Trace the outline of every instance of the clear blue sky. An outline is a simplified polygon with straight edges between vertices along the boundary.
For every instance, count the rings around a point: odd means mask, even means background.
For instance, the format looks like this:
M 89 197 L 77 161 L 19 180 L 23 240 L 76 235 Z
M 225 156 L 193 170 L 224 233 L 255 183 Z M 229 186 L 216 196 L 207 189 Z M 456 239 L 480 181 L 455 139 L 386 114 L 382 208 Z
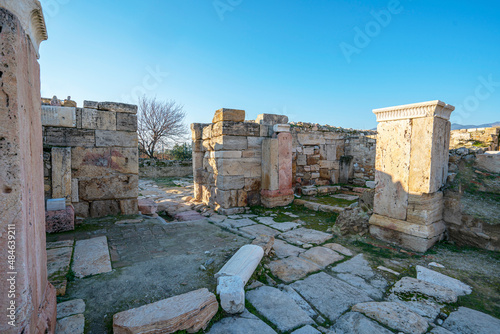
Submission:
M 214 110 L 223 107 L 245 109 L 249 120 L 261 113 L 287 114 L 291 121 L 302 121 L 363 129 L 376 127 L 376 121 L 371 109 L 438 99 L 458 107 L 451 121 L 463 124 L 481 124 L 500 120 L 500 1 L 385 1 L 338 1 L 188 0 L 42 0 L 50 38 L 41 45 L 42 96 L 63 98 L 69 95 L 80 104 L 85 100 L 135 102 L 137 95 L 144 93 L 163 99 L 172 99 L 183 105 L 187 114 L 186 123 L 211 121 Z

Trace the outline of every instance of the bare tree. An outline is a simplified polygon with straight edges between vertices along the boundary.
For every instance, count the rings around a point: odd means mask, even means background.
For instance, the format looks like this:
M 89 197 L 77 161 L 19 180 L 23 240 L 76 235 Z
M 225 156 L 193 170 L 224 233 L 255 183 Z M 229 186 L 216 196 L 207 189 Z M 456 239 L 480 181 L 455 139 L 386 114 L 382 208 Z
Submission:
M 174 141 L 182 139 L 187 134 L 187 129 L 184 123 L 185 113 L 183 110 L 183 106 L 179 105 L 174 101 L 160 101 L 153 97 L 148 97 L 144 96 L 139 99 L 138 130 L 139 149 L 151 158 L 153 158 L 157 148 L 162 144 L 167 146 L 169 141 Z

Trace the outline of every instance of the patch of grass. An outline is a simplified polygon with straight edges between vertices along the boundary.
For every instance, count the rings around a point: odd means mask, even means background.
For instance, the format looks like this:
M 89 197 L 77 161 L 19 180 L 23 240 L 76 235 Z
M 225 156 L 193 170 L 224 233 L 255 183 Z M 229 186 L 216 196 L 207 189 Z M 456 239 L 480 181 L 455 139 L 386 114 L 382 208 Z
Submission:
M 181 187 L 181 186 L 173 182 L 179 180 L 176 178 L 171 177 L 167 177 L 165 178 L 158 178 L 152 179 L 158 186 L 165 187 Z
M 66 278 L 68 282 L 70 282 L 74 281 L 76 276 L 75 275 L 74 271 L 72 269 L 70 265 L 69 271 L 66 274 Z
M 313 202 L 326 205 L 333 206 L 346 207 L 358 201 L 359 200 L 353 200 L 351 201 L 343 199 L 332 197 L 328 195 L 324 196 L 318 196 L 314 197 L 310 196 L 303 196 L 302 199 L 304 200 Z

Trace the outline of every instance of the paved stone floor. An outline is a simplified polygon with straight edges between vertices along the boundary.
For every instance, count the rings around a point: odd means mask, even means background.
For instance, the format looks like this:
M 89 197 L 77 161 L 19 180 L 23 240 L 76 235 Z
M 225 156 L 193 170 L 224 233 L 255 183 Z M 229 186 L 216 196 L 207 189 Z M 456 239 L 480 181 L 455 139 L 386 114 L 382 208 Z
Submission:
M 196 203 L 189 202 L 193 190 L 188 180 L 140 180 L 141 197 L 154 199 L 160 205 L 159 210 L 174 218 L 178 213 L 198 209 L 205 217 L 197 221 L 178 222 L 165 215 L 155 218 L 142 216 L 112 217 L 85 220 L 72 232 L 48 235 L 49 263 L 54 283 L 67 280 L 65 295 L 58 297 L 60 308 L 65 308 L 63 302 L 76 304 L 74 312 L 66 312 L 59 322 L 58 333 L 81 333 L 83 322 L 87 333 L 111 333 L 112 316 L 119 312 L 204 287 L 215 293 L 216 280 L 212 277 L 239 248 L 261 233 L 276 235 L 275 250 L 263 260 L 247 286 L 247 310 L 239 316 L 231 316 L 221 312 L 205 331 L 212 333 L 449 333 L 492 333 L 500 327 L 500 267 L 498 254 L 472 249 L 457 249 L 451 245 L 440 245 L 423 255 L 405 252 L 366 237 L 341 238 L 331 233 L 332 222 L 328 215 L 293 206 L 269 210 L 255 207 L 246 214 L 225 217 L 218 215 Z M 107 238 L 112 270 L 78 279 L 70 268 L 71 252 L 80 241 L 103 236 Z M 443 278 L 439 273 L 458 279 L 464 283 Z M 435 267 L 435 263 L 442 264 L 444 268 Z

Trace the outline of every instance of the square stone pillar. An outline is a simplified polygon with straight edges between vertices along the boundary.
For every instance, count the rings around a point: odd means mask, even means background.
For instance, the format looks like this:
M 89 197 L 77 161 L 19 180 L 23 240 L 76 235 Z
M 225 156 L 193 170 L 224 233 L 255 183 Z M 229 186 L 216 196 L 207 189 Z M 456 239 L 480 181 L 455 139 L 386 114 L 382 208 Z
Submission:
M 273 128 L 275 134 L 274 138 L 268 138 L 263 140 L 262 147 L 262 179 L 261 202 L 266 207 L 286 206 L 292 202 L 294 198 L 294 192 L 292 186 L 292 136 L 290 132 L 290 126 L 287 124 L 276 124 Z
M 443 221 L 443 195 L 440 190 L 446 181 L 447 174 L 450 127 L 449 116 L 455 108 L 440 101 L 426 102 L 373 110 L 379 123 L 377 128 L 376 167 L 376 186 L 374 202 L 374 213 L 370 219 L 370 233 L 378 238 L 415 251 L 424 252 L 440 240 L 445 229 Z

